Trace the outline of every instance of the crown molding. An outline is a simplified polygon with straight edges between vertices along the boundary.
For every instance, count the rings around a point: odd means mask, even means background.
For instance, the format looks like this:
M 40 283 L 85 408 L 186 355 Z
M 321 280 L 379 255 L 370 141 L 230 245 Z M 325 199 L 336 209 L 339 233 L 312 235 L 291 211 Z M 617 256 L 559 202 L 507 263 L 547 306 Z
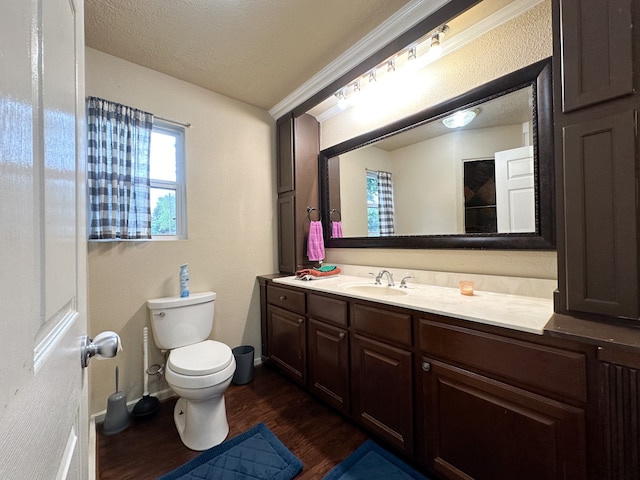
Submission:
M 450 0 L 413 0 L 368 34 L 320 71 L 269 110 L 269 114 L 276 119 L 295 108 L 306 100 L 362 62 L 379 50 L 381 45 L 385 45 L 390 42 L 409 29 L 449 2 Z
M 439 0 L 435 1 L 419 0 L 411 2 L 397 12 L 336 59 L 269 110 L 269 113 L 275 120 L 293 109 L 336 80 L 379 50 L 381 45 L 385 45 L 393 40 L 420 22 L 449 2 L 449 0 Z M 522 14 L 544 0 L 516 0 L 489 16 L 443 43 L 443 55 L 450 53 L 469 43 L 485 33 Z

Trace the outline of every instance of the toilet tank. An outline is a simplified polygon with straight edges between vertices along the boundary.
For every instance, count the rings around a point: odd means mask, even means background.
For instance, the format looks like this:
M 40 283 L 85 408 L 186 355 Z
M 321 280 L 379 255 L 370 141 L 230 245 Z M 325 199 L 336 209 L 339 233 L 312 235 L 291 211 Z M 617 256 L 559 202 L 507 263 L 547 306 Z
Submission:
M 164 351 L 204 341 L 209 337 L 213 325 L 215 292 L 204 292 L 202 293 L 193 293 L 187 297 L 167 297 L 147 300 L 147 306 L 149 310 L 153 336 L 156 346 Z

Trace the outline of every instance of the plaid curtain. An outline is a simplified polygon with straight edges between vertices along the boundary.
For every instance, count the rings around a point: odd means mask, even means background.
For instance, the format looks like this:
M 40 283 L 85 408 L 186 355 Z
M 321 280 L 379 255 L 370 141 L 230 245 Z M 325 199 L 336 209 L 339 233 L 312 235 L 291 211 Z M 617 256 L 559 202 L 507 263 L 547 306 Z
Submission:
M 377 171 L 378 193 L 378 205 L 379 211 L 380 233 L 381 236 L 388 236 L 394 234 L 394 213 L 393 192 L 392 177 L 391 173 L 382 171 Z
M 149 164 L 151 132 L 153 125 L 153 115 L 130 107 L 95 97 L 89 97 L 87 101 L 88 119 L 88 191 L 90 207 L 89 239 L 151 239 L 151 228 Z

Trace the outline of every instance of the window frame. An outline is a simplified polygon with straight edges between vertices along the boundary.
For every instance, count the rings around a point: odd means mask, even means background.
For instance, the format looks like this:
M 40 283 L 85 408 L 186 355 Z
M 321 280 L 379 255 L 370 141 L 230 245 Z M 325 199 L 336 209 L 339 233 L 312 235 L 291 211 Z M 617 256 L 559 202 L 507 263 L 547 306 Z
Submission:
M 373 237 L 380 237 L 380 222 L 378 194 L 377 186 L 376 187 L 376 202 L 369 201 L 368 188 L 368 184 L 370 179 L 375 181 L 377 185 L 377 181 L 377 171 L 371 170 L 366 170 L 365 173 L 366 182 L 367 206 L 367 224 L 368 236 Z M 369 213 L 369 209 L 375 209 L 378 220 L 377 224 L 379 229 L 373 231 L 370 220 Z
M 176 205 L 176 235 L 152 235 L 151 240 L 156 241 L 182 240 L 187 239 L 187 218 L 186 195 L 186 160 L 185 137 L 185 128 L 181 126 L 165 121 L 154 119 L 153 132 L 158 132 L 172 135 L 176 140 L 176 180 L 175 182 L 150 178 L 150 188 L 175 189 Z M 150 165 L 154 159 L 150 158 Z

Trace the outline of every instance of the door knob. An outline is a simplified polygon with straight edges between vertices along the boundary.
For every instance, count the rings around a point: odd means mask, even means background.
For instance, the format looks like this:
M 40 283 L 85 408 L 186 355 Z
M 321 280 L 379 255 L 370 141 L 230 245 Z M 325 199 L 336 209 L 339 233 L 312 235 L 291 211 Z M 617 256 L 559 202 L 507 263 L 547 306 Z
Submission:
M 118 334 L 111 331 L 106 331 L 97 335 L 94 339 L 90 339 L 86 335 L 82 337 L 81 354 L 81 364 L 82 368 L 87 368 L 90 358 L 96 355 L 103 358 L 115 357 L 118 351 L 122 350 L 121 340 Z

